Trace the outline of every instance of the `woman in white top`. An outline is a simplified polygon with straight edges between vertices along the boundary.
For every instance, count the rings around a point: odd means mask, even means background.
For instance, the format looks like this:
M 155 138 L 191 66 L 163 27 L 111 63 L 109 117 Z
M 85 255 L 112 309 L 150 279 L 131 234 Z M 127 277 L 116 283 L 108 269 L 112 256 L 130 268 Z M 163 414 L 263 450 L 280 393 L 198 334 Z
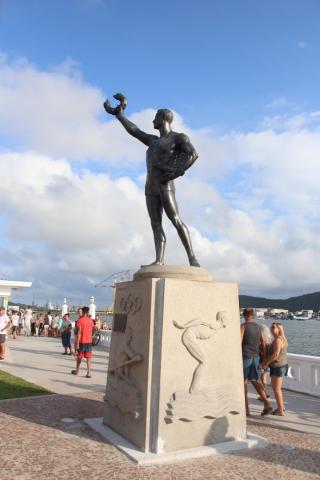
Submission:
M 32 311 L 31 307 L 28 307 L 25 312 L 24 315 L 24 334 L 28 336 L 30 335 L 31 331 L 31 327 Z

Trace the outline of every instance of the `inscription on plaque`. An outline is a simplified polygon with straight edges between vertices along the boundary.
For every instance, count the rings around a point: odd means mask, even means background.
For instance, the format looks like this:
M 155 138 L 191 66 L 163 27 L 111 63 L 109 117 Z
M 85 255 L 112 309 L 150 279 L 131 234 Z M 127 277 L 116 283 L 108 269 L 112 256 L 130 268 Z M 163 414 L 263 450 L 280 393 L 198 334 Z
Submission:
M 113 325 L 113 329 L 115 332 L 119 332 L 124 333 L 126 329 L 127 323 L 127 314 L 125 313 L 116 313 L 114 314 Z

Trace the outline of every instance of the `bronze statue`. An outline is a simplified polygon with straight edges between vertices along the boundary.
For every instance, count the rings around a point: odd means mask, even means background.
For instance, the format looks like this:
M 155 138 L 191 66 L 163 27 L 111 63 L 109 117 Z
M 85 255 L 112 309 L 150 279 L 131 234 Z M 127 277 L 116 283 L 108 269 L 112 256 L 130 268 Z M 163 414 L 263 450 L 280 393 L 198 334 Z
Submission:
M 174 116 L 169 109 L 159 109 L 153 121 L 154 126 L 160 133 L 160 137 L 142 131 L 123 115 L 128 101 L 122 94 L 118 93 L 113 97 L 121 102 L 113 109 L 108 99 L 104 103 L 104 108 L 108 113 L 116 116 L 128 133 L 148 146 L 146 157 L 147 169 L 147 177 L 145 187 L 146 203 L 153 230 L 156 254 L 156 260 L 150 265 L 163 265 L 166 238 L 162 225 L 162 217 L 163 209 L 177 231 L 188 256 L 190 265 L 196 267 L 200 266 L 194 254 L 188 229 L 179 216 L 178 206 L 175 197 L 174 179 L 184 174 L 187 169 L 194 163 L 198 156 L 188 137 L 182 133 L 173 132 L 170 127 Z

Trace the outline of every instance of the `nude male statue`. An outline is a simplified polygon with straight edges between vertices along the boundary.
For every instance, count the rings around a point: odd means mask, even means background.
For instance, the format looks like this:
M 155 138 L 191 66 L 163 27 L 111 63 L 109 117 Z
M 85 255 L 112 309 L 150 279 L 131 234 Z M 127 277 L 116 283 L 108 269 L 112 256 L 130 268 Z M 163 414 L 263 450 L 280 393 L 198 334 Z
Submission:
M 171 125 L 174 116 L 169 109 L 159 109 L 153 121 L 154 128 L 160 131 L 160 137 L 142 131 L 124 116 L 124 112 L 127 102 L 126 98 L 121 94 L 113 96 L 121 102 L 117 107 L 113 108 L 107 99 L 104 104 L 105 110 L 117 118 L 129 134 L 138 139 L 148 147 L 146 155 L 147 171 L 147 177 L 145 187 L 146 203 L 154 236 L 156 259 L 151 265 L 163 265 L 166 239 L 162 224 L 163 209 L 176 229 L 188 256 L 190 265 L 196 267 L 200 266 L 194 254 L 188 229 L 181 219 L 179 213 L 175 195 L 174 179 L 182 175 L 194 163 L 198 156 L 188 137 L 182 133 L 172 132 Z

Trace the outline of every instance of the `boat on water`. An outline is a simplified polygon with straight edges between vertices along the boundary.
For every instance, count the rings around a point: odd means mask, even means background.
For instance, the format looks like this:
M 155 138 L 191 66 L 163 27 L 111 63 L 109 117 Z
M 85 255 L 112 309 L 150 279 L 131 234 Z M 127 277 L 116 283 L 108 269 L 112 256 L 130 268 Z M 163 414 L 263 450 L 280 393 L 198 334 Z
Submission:
M 301 321 L 305 321 L 312 320 L 312 318 L 307 316 L 298 316 L 292 315 L 293 319 L 296 320 Z
M 313 320 L 314 318 L 314 314 L 313 310 L 304 310 L 300 313 L 301 312 L 297 312 L 300 314 L 292 315 L 292 316 L 294 320 L 302 321 Z

